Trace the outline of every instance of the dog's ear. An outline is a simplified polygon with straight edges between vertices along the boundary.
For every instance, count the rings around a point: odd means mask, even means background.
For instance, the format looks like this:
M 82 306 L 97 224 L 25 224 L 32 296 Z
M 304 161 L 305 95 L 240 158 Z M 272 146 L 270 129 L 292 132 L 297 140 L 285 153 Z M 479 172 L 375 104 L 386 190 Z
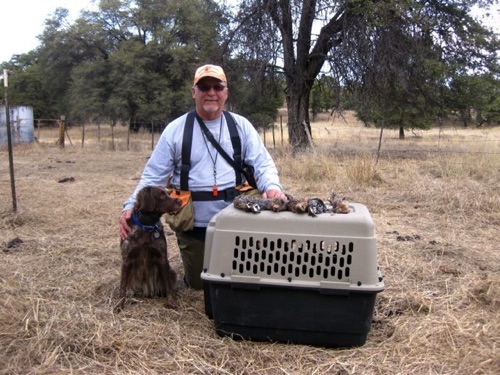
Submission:
M 146 212 L 150 212 L 154 211 L 155 207 L 155 204 L 154 189 L 152 186 L 147 186 L 140 190 L 136 198 L 137 205 L 137 209 L 140 211 Z

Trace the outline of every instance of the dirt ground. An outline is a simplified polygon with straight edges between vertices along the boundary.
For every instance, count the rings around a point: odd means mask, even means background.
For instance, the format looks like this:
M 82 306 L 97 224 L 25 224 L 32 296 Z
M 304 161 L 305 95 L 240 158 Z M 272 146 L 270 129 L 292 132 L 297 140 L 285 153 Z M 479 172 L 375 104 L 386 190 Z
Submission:
M 77 131 L 72 132 L 74 144 L 61 149 L 51 142 L 14 146 L 14 157 L 17 212 L 13 212 L 7 149 L 0 151 L 0 374 L 385 374 L 500 374 L 500 319 L 500 267 L 498 245 L 500 222 L 500 131 L 496 129 L 458 129 L 422 133 L 403 143 L 393 133 L 387 132 L 383 148 L 386 152 L 377 164 L 367 152 L 378 140 L 378 130 L 364 128 L 355 122 L 335 123 L 329 120 L 315 125 L 315 130 L 326 129 L 314 152 L 293 156 L 286 148 L 271 148 L 286 190 L 297 196 L 325 196 L 332 189 L 346 196 L 349 201 L 365 204 L 373 217 L 377 234 L 378 264 L 385 279 L 385 290 L 377 295 L 371 328 L 366 344 L 360 347 L 339 349 L 279 343 L 238 341 L 216 335 L 212 321 L 204 314 L 203 292 L 180 288 L 178 310 L 165 309 L 161 299 L 136 298 L 118 315 L 111 311 L 117 300 L 120 260 L 117 222 L 122 203 L 134 189 L 150 150 L 147 144 L 127 151 L 122 144 L 113 151 L 107 141 L 90 143 L 82 148 L 75 139 Z M 174 267 L 182 276 L 182 265 L 173 233 L 168 231 L 169 256 Z M 413 153 L 395 152 L 407 149 Z

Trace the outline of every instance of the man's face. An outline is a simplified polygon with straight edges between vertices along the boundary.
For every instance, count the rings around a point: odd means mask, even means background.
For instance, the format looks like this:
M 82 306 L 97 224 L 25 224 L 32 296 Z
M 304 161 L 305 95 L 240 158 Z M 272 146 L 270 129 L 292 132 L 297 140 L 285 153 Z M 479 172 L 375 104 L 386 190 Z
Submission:
M 205 77 L 198 82 L 192 89 L 192 95 L 195 100 L 196 109 L 201 118 L 205 120 L 210 120 L 218 118 L 221 114 L 228 96 L 228 91 L 226 83 L 215 78 L 209 77 Z

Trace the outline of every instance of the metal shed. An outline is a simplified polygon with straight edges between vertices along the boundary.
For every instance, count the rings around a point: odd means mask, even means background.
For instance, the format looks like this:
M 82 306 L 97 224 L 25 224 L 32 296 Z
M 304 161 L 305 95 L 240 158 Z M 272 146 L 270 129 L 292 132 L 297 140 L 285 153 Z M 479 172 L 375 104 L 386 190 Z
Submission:
M 33 108 L 30 106 L 9 106 L 12 141 L 14 144 L 19 143 L 29 143 L 35 141 L 34 130 L 34 123 Z M 0 108 L 0 145 L 7 145 L 7 135 L 6 112 L 6 108 L 2 105 Z

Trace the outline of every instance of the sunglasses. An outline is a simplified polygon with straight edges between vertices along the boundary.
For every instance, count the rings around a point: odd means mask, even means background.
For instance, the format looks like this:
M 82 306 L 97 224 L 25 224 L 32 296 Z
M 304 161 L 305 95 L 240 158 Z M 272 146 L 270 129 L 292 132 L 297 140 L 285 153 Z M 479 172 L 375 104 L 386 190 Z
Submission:
M 221 84 L 216 84 L 212 86 L 204 84 L 197 84 L 198 89 L 203 92 L 207 92 L 211 90 L 213 88 L 216 92 L 220 92 L 224 90 L 227 87 Z

